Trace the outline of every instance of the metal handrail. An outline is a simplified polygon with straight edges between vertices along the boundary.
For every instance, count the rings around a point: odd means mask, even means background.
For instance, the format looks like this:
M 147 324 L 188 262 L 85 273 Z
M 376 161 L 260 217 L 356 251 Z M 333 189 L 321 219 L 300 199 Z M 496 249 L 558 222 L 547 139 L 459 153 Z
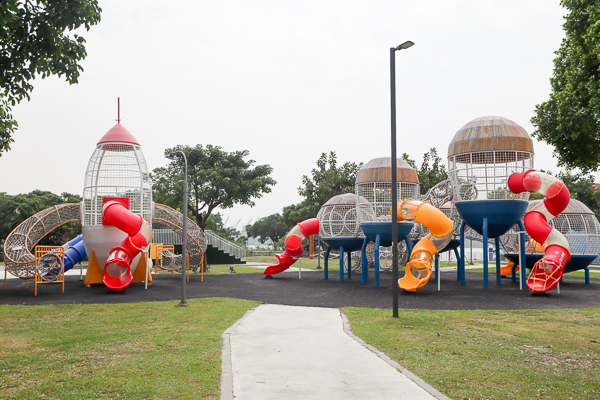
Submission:
M 227 241 L 214 233 L 210 230 L 205 230 L 204 233 L 207 244 L 211 245 L 228 254 L 240 259 L 241 261 L 245 261 L 246 257 L 246 249 L 232 242 Z M 182 244 L 181 237 L 176 233 L 170 229 L 153 229 L 153 243 L 173 244 L 180 245 Z
M 220 250 L 239 259 L 244 262 L 246 258 L 246 249 L 232 242 L 230 242 L 213 233 L 211 230 L 206 230 L 204 231 L 207 241 L 207 243 L 218 248 Z

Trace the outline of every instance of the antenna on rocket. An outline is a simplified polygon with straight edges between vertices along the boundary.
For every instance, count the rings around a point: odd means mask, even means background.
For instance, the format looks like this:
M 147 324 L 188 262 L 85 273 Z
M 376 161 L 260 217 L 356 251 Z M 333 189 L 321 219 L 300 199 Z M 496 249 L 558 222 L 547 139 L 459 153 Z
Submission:
M 120 99 L 118 96 L 118 117 L 117 122 L 120 124 Z

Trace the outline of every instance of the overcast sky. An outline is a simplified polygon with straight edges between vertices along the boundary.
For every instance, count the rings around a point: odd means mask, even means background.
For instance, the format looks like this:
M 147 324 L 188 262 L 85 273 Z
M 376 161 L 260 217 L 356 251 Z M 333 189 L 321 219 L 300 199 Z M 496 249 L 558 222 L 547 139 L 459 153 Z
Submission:
M 14 107 L 13 114 L 20 124 L 11 150 L 0 158 L 1 190 L 13 195 L 38 189 L 82 194 L 85 168 L 98 140 L 117 122 L 117 97 L 121 98 L 121 123 L 140 141 L 150 169 L 165 166 L 164 149 L 178 145 L 214 144 L 227 151 L 248 150 L 257 164 L 270 164 L 277 184 L 270 193 L 256 200 L 256 207 L 239 206 L 221 211 L 231 227 L 241 220 L 238 229 L 249 221 L 282 211 L 283 207 L 302 200 L 297 191 L 303 174 L 309 174 L 322 152 L 336 151 L 340 165 L 348 161 L 365 163 L 374 158 L 390 156 L 390 121 L 389 48 L 411 39 L 414 47 L 397 53 L 398 154 L 407 153 L 419 163 L 427 149 L 435 146 L 445 160 L 451 138 L 464 124 L 478 117 L 496 115 L 511 119 L 532 133 L 531 119 L 536 104 L 548 100 L 554 55 L 564 35 L 562 28 L 564 11 L 557 0 L 513 0 L 277 1 L 208 1 L 100 0 L 103 21 L 84 34 L 88 54 L 78 86 L 55 77 L 35 80 L 31 100 Z M 551 147 L 535 140 L 535 167 L 558 171 Z

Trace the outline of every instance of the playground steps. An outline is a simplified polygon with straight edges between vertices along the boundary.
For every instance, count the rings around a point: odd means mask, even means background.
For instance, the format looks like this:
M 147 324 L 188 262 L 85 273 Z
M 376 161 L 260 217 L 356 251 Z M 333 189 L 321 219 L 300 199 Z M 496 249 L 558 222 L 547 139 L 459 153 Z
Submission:
M 234 243 L 228 241 L 215 234 L 209 230 L 204 230 L 207 242 L 207 247 L 206 254 L 209 264 L 246 264 L 246 249 Z

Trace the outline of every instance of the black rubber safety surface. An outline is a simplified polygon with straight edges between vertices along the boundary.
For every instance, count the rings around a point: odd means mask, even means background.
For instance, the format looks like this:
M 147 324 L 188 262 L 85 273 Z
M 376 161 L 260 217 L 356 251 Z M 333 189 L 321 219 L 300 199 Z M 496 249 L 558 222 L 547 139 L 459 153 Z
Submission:
M 302 271 L 302 279 L 298 279 L 298 273 L 286 272 L 276 275 L 271 279 L 265 279 L 262 273 L 248 274 L 206 275 L 202 284 L 199 274 L 192 274 L 186 286 L 186 298 L 225 297 L 254 300 L 274 304 L 339 308 L 347 306 L 392 309 L 391 272 L 381 272 L 381 287 L 375 288 L 372 273 L 367 284 L 362 286 L 359 273 L 341 283 L 338 273 L 330 273 L 328 280 L 324 280 L 322 272 Z M 456 280 L 456 273 L 446 272 L 441 275 L 441 291 L 437 292 L 437 282 L 431 280 L 426 286 L 413 293 L 398 289 L 399 308 L 448 310 L 469 309 L 497 309 L 502 310 L 580 308 L 600 307 L 600 279 L 591 279 L 591 285 L 586 285 L 583 278 L 565 277 L 560 286 L 560 295 L 555 288 L 547 294 L 534 294 L 525 288 L 519 291 L 519 283 L 503 278 L 500 286 L 496 285 L 495 275 L 490 275 L 488 290 L 483 288 L 482 274 L 467 273 L 465 287 Z M 65 293 L 61 293 L 61 284 L 44 284 L 38 286 L 38 295 L 34 297 L 33 280 L 29 281 L 29 288 L 25 289 L 25 281 L 18 279 L 8 279 L 6 291 L 0 285 L 0 304 L 24 305 L 59 304 L 127 303 L 153 301 L 179 301 L 181 297 L 181 276 L 159 275 L 152 285 L 146 290 L 143 283 L 134 283 L 123 291 L 115 292 L 98 283 L 87 289 L 77 276 L 66 276 Z

